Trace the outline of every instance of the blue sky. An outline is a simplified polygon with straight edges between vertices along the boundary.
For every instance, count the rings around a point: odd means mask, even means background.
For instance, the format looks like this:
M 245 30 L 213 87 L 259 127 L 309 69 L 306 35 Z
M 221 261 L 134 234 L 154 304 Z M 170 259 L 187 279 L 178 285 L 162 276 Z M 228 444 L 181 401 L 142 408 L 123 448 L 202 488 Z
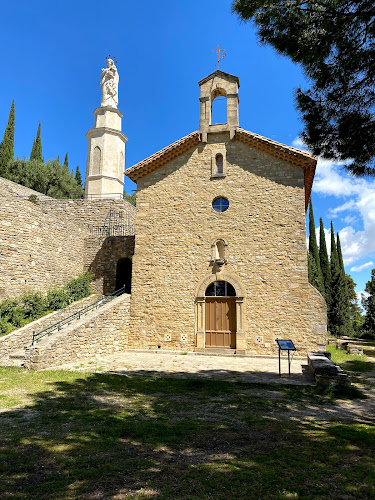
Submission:
M 294 105 L 294 88 L 306 85 L 302 71 L 287 59 L 276 54 L 270 47 L 257 45 L 254 29 L 250 24 L 242 24 L 231 12 L 229 0 L 169 0 L 134 2 L 113 0 L 109 3 L 94 1 L 58 2 L 42 1 L 28 2 L 21 0 L 2 5 L 2 20 L 0 34 L 1 67 L 0 94 L 0 136 L 6 126 L 11 100 L 15 98 L 16 114 L 15 153 L 20 157 L 29 156 L 39 121 L 41 121 L 43 153 L 46 159 L 69 154 L 69 164 L 73 170 L 78 164 L 84 178 L 87 150 L 86 132 L 94 125 L 93 110 L 100 105 L 100 74 L 108 53 L 116 56 L 119 75 L 119 108 L 123 114 L 123 131 L 128 138 L 125 159 L 127 168 L 199 127 L 199 88 L 197 82 L 215 70 L 216 55 L 212 52 L 219 45 L 226 50 L 227 55 L 220 68 L 240 78 L 240 126 L 285 144 L 303 147 L 299 139 L 302 123 Z M 373 179 L 357 179 L 346 175 L 341 166 L 320 160 L 312 194 L 316 224 L 321 216 L 328 231 L 331 219 L 340 235 L 346 270 L 351 273 L 359 292 L 363 290 L 375 262 L 375 188 Z M 129 193 L 136 186 L 128 179 L 125 185 Z

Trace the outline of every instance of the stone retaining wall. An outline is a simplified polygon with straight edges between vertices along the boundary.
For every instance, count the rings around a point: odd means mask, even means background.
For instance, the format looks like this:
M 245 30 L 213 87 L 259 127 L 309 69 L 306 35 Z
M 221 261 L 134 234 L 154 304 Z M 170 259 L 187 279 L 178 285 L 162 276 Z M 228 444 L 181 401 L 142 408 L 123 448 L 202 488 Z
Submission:
M 51 313 L 41 318 L 30 323 L 25 326 L 10 333 L 0 338 L 0 361 L 3 365 L 8 358 L 8 356 L 18 350 L 30 345 L 32 341 L 33 330 L 34 331 L 38 332 L 56 323 L 66 317 L 74 313 L 99 299 L 99 295 L 92 295 L 76 302 L 65 308 Z
M 66 363 L 76 362 L 83 359 L 93 358 L 97 355 L 104 355 L 126 350 L 128 343 L 129 317 L 130 295 L 124 294 L 100 308 L 73 325 L 31 347 L 25 349 L 25 368 L 36 370 L 47 368 Z
M 2 199 L 2 211 L 0 219 L 0 300 L 6 297 L 18 296 L 27 291 L 40 291 L 44 292 L 53 287 L 62 287 L 65 283 L 83 272 L 85 231 L 67 218 L 55 217 L 43 212 L 39 204 L 35 204 L 24 198 L 12 198 L 4 196 L 0 188 L 0 195 Z
M 115 257 L 122 258 L 133 252 L 133 243 L 112 245 L 108 249 L 114 248 L 114 254 L 108 263 L 108 251 L 102 251 L 106 244 L 103 238 L 91 238 L 89 232 L 89 226 L 102 226 L 110 209 L 125 211 L 128 222 L 133 222 L 135 217 L 135 207 L 125 200 L 56 200 L 0 177 L 0 196 L 3 201 L 0 220 L 0 300 L 7 297 L 16 297 L 27 291 L 40 291 L 45 292 L 50 288 L 63 286 L 68 280 L 77 276 L 88 269 L 95 275 L 96 289 L 101 293 L 109 293 L 114 291 L 113 262 Z M 112 264 L 108 277 L 105 282 L 103 275 Z M 30 202 L 29 195 L 35 195 L 38 199 Z M 88 255 L 92 256 L 92 261 L 89 260 Z M 125 249 L 121 255 L 121 248 Z

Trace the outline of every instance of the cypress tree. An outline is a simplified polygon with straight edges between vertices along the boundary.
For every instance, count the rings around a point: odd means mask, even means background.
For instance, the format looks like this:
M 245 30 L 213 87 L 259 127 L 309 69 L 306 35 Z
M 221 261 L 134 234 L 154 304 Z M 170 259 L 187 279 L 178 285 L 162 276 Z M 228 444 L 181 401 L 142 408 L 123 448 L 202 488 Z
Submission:
M 346 329 L 346 335 L 353 335 L 353 327 L 351 319 L 350 307 L 350 303 L 347 284 L 347 280 L 343 260 L 339 235 L 337 232 L 337 251 L 338 259 L 342 276 L 342 280 L 344 284 L 345 305 L 346 313 L 346 320 L 347 324 Z
M 319 244 L 320 242 L 319 249 L 319 257 L 322 274 L 325 293 L 325 297 L 328 309 L 331 297 L 331 278 L 330 267 L 327 249 L 324 228 L 322 218 L 320 218 L 320 229 Z
M 43 162 L 42 150 L 41 137 L 41 123 L 39 122 L 36 138 L 34 141 L 32 149 L 30 156 L 30 160 L 34 160 L 32 159 L 38 160 Z
M 2 140 L 0 151 L 0 175 L 4 175 L 6 173 L 7 165 L 9 161 L 14 159 L 14 141 L 15 119 L 15 110 L 14 101 L 13 99 L 8 118 L 8 123 L 5 129 L 3 141 Z
M 76 168 L 75 177 L 77 183 L 81 188 L 82 186 L 82 179 L 80 171 L 78 165 Z
M 329 331 L 336 336 L 345 335 L 349 333 L 348 329 L 347 312 L 347 304 L 346 281 L 345 275 L 343 273 L 340 265 L 339 258 L 335 241 L 335 238 L 332 221 L 331 223 L 331 256 L 330 261 L 331 283 L 331 300 L 328 315 L 328 319 Z
M 313 260 L 315 265 L 316 273 L 314 270 L 313 274 L 309 274 L 309 281 L 324 297 L 324 285 L 322 273 L 320 265 L 319 252 L 316 238 L 315 225 L 313 211 L 311 199 L 310 198 L 309 211 L 309 254 Z M 311 272 L 315 267 L 310 267 Z
M 369 333 L 375 335 L 375 269 L 372 269 L 371 274 L 371 280 L 366 283 L 365 291 L 369 294 L 367 297 L 363 298 L 362 303 L 366 312 L 364 324 L 364 329 Z
M 66 153 L 63 165 L 68 167 L 68 153 Z

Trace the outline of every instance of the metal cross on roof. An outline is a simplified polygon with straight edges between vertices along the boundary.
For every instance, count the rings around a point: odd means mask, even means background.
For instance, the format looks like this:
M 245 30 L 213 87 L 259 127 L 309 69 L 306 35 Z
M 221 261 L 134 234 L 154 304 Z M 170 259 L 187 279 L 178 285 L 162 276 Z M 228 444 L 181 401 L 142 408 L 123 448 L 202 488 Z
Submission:
M 219 70 L 219 65 L 221 60 L 223 60 L 226 56 L 226 51 L 224 49 L 220 49 L 219 44 L 217 50 L 211 51 L 217 53 L 217 65 Z M 220 57 L 220 52 L 224 52 L 223 53 Z

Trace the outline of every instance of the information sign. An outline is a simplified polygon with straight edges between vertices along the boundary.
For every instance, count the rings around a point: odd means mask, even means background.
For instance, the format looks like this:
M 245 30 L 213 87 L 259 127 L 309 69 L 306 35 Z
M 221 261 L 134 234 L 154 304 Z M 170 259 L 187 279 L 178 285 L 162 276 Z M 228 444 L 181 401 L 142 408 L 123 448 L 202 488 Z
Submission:
M 290 368 L 291 364 L 290 351 L 296 351 L 296 348 L 292 340 L 286 340 L 276 339 L 279 349 L 279 375 L 281 378 L 281 351 L 288 351 L 288 368 L 289 378 L 290 376 Z

